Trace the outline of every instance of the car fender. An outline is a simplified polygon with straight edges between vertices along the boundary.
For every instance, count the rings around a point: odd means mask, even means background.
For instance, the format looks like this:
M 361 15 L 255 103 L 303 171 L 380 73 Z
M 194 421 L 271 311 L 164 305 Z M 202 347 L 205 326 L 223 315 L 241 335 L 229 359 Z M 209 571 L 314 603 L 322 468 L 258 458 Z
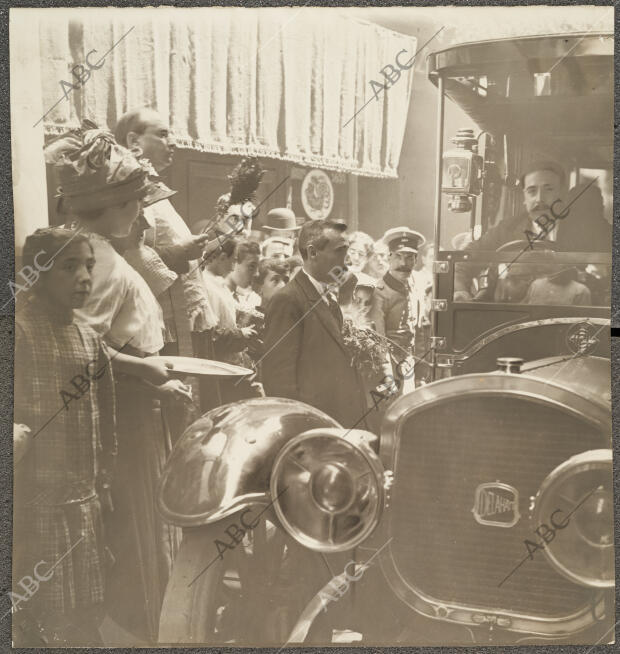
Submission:
M 283 445 L 299 434 L 310 429 L 329 427 L 341 428 L 338 423 L 320 410 L 298 401 L 282 398 L 266 397 L 239 401 L 213 409 L 190 425 L 176 444 L 163 472 L 158 491 L 158 507 L 165 519 L 175 525 L 187 527 L 211 524 L 253 504 L 270 504 L 269 485 L 273 461 Z

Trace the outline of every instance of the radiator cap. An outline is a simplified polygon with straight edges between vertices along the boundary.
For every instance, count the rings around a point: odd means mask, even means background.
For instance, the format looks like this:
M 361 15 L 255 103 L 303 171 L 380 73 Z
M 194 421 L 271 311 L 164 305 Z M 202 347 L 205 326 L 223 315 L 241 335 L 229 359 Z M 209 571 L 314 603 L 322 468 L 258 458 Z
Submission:
M 516 357 L 500 357 L 496 359 L 497 370 L 507 373 L 511 373 L 518 374 L 521 372 L 521 367 L 524 363 L 524 359 Z

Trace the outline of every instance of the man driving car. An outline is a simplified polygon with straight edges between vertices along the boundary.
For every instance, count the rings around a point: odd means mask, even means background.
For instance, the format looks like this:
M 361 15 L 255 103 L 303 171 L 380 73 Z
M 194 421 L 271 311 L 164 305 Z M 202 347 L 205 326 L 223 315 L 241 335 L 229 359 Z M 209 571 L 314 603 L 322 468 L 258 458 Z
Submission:
M 465 249 L 493 251 L 515 241 L 522 242 L 521 249 L 531 249 L 532 242 L 553 242 L 556 250 L 574 252 L 607 252 L 611 246 L 611 228 L 607 221 L 590 211 L 586 200 L 599 189 L 591 184 L 567 193 L 566 174 L 562 167 L 552 161 L 535 161 L 525 168 L 519 182 L 523 192 L 524 211 L 514 216 L 502 219 L 477 240 L 468 244 Z M 472 299 L 470 284 L 474 272 L 471 266 L 458 266 L 455 275 L 455 301 L 468 301 Z

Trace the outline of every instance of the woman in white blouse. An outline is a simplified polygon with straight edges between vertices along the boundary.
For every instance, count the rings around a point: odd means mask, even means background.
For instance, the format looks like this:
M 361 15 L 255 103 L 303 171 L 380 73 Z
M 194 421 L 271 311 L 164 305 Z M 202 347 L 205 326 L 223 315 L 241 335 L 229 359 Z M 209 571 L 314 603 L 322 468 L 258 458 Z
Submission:
M 114 508 L 107 520 L 107 536 L 114 563 L 111 567 L 106 592 L 107 613 L 136 638 L 147 643 L 156 643 L 161 602 L 179 540 L 178 530 L 162 521 L 156 507 L 156 487 L 170 448 L 169 434 L 162 419 L 160 399 L 172 396 L 180 400 L 187 396 L 187 389 L 179 380 L 170 380 L 165 366 L 149 362 L 149 355 L 157 354 L 163 346 L 163 322 L 161 308 L 146 282 L 112 246 L 110 238 L 127 236 L 142 207 L 142 202 L 151 187 L 146 171 L 129 151 L 117 145 L 110 135 L 98 129 L 75 133 L 63 148 L 55 144 L 55 165 L 61 185 L 61 198 L 77 219 L 79 232 L 90 233 L 95 259 L 90 297 L 77 316 L 91 325 L 116 352 L 112 354 L 116 385 L 116 417 L 119 444 L 115 479 L 112 489 Z

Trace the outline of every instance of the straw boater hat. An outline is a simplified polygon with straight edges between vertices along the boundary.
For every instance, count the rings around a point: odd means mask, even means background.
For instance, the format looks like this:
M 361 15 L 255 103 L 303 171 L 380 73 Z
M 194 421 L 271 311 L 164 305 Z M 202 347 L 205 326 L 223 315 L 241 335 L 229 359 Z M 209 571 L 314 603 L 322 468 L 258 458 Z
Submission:
M 276 234 L 279 232 L 295 232 L 301 229 L 301 226 L 298 226 L 295 214 L 291 209 L 285 208 L 274 208 L 267 213 L 265 223 L 262 227 L 262 229 Z

